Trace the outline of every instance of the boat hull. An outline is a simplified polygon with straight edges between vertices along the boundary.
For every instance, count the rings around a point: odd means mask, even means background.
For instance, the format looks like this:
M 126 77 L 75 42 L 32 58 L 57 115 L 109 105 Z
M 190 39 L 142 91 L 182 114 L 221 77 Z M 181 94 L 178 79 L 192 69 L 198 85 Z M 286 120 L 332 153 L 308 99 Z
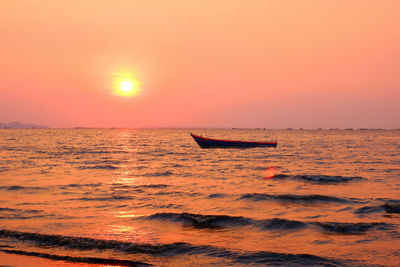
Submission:
M 202 148 L 243 148 L 264 147 L 277 147 L 277 142 L 258 142 L 244 141 L 224 140 L 208 138 L 192 134 L 191 135 L 199 146 Z

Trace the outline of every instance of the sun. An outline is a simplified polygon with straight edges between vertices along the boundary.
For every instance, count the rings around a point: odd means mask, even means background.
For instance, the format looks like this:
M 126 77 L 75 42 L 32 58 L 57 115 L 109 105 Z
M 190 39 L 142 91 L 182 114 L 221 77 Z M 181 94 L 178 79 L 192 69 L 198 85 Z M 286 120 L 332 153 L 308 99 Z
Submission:
M 120 85 L 120 89 L 124 92 L 128 93 L 132 91 L 133 89 L 133 83 L 130 81 L 122 81 Z
M 116 95 L 124 97 L 131 97 L 137 95 L 139 91 L 139 87 L 140 85 L 139 81 L 130 75 L 126 74 L 118 74 L 114 81 L 113 92 Z

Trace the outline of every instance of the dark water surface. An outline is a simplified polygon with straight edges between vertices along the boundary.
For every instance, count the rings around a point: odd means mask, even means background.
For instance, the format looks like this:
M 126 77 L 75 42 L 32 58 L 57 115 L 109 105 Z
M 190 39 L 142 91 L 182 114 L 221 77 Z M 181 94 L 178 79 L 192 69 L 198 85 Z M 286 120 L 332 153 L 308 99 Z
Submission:
M 2 129 L 0 133 L 0 265 L 17 266 L 70 266 L 92 264 L 106 266 L 249 266 L 400 266 L 400 131 L 390 130 L 204 130 L 156 130 L 83 129 L 19 130 Z M 189 135 L 191 131 L 205 136 L 224 139 L 253 140 L 278 140 L 278 148 L 224 149 L 200 149 Z M 266 180 L 266 169 L 275 165 L 276 176 Z

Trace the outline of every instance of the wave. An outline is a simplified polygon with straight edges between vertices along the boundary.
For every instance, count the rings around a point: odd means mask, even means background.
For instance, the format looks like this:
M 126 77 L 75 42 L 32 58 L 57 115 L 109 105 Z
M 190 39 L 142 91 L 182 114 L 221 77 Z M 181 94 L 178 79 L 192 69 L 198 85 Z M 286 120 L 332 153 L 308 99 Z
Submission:
M 261 229 L 270 230 L 297 230 L 305 228 L 308 226 L 307 223 L 298 221 L 282 219 L 279 218 L 275 218 L 273 219 L 258 221 L 258 224 L 263 228 Z
M 171 171 L 166 171 L 162 172 L 148 173 L 147 173 L 142 176 L 150 177 L 154 177 L 169 176 L 173 174 Z
M 80 263 L 99 264 L 111 266 L 152 266 L 154 265 L 141 262 L 128 260 L 112 259 L 93 257 L 84 257 L 59 255 L 44 253 L 33 252 L 20 250 L 0 249 L 0 251 L 8 254 L 12 254 L 37 257 L 44 258 L 52 260 L 56 260 L 76 263 Z
M 92 238 L 78 237 L 59 235 L 54 235 L 25 232 L 5 230 L 3 228 L 0 232 L 0 237 L 5 238 L 11 238 L 23 241 L 29 241 L 41 246 L 46 246 L 63 247 L 80 250 L 105 249 L 111 249 L 124 252 L 141 253 L 159 253 L 170 249 L 171 245 L 162 245 L 142 244 L 119 241 L 96 239 Z
M 328 232 L 340 234 L 362 234 L 370 230 L 387 230 L 392 228 L 392 226 L 388 224 L 379 222 L 367 223 L 360 223 L 320 222 L 307 222 L 283 219 L 279 218 L 257 220 L 240 216 L 216 215 L 206 215 L 186 213 L 158 213 L 142 218 L 152 220 L 161 220 L 180 223 L 186 226 L 190 226 L 196 228 L 203 228 L 216 229 L 234 227 L 243 227 L 248 226 L 257 228 L 263 231 L 290 231 L 301 230 L 313 226 L 317 226 L 323 232 Z
M 4 219 L 8 220 L 15 219 L 23 220 L 27 219 L 48 218 L 53 218 L 58 219 L 62 218 L 63 219 L 68 218 L 72 218 L 70 217 L 46 213 L 45 211 L 41 210 L 28 210 L 20 209 L 4 208 L 0 208 L 0 219 Z
M 153 204 L 151 205 L 147 204 L 142 206 L 142 207 L 146 206 L 149 207 L 147 206 L 152 206 L 153 208 L 162 209 L 180 209 L 184 208 L 184 205 L 178 204 L 167 203 L 163 204 Z
M 152 195 L 162 196 L 167 195 L 180 196 L 193 197 L 200 196 L 203 194 L 194 192 L 175 191 L 174 191 L 160 191 L 155 193 Z
M 33 187 L 29 187 L 14 185 L 10 185 L 12 186 L 0 186 L 0 190 L 9 191 L 31 191 L 42 190 L 46 188 L 34 186 Z
M 76 168 L 81 170 L 90 169 L 96 169 L 113 170 L 120 168 L 118 167 L 113 165 L 107 164 L 103 165 L 99 164 L 100 165 L 88 166 L 79 166 Z
M 377 213 L 381 212 L 392 213 L 400 214 L 400 200 L 387 200 L 384 204 L 380 205 L 372 206 L 365 206 L 356 210 L 354 213 L 357 214 L 362 214 Z
M 394 201 L 390 202 L 390 201 L 382 205 L 382 206 L 385 211 L 385 212 L 390 213 L 400 213 L 400 201 L 398 202 L 392 202 Z
M 37 214 L 38 213 L 43 212 L 45 211 L 39 210 L 24 210 L 20 209 L 4 208 L 0 208 L 0 212 L 23 212 L 32 214 L 33 213 Z
M 3 213 L 18 213 L 33 214 L 37 214 L 45 212 L 42 210 L 24 210 L 18 209 L 4 208 L 0 208 L 0 212 Z
M 127 162 L 120 160 L 114 160 L 107 159 L 103 160 L 89 160 L 81 162 L 79 162 L 88 165 L 97 165 L 104 164 L 117 165 L 126 164 Z
M 87 197 L 77 198 L 71 199 L 67 199 L 67 200 L 71 201 L 69 200 L 90 201 L 112 201 L 127 200 L 131 200 L 135 198 L 128 196 L 108 196 L 106 197 L 95 197 L 91 198 Z
M 366 180 L 365 178 L 359 177 L 348 177 L 340 176 L 318 175 L 292 175 L 278 174 L 274 176 L 274 179 L 287 179 L 298 180 L 312 183 L 325 184 L 330 184 L 349 183 L 347 182 Z
M 274 195 L 258 193 L 248 193 L 241 196 L 238 200 L 244 200 L 261 201 L 272 200 L 284 202 L 307 203 L 322 203 L 329 202 L 340 203 L 344 203 L 355 202 L 355 201 L 347 199 L 330 196 L 320 195 L 315 194 L 311 195 L 294 195 L 290 194 L 280 195 Z
M 150 184 L 136 185 L 132 186 L 132 185 L 121 184 L 113 183 L 114 184 L 110 184 L 114 187 L 112 188 L 129 189 L 163 189 L 170 186 L 171 185 L 163 184 Z
M 10 170 L 10 168 L 6 167 L 0 167 L 0 172 L 6 172 Z
M 158 219 L 176 222 L 180 222 L 197 228 L 217 228 L 229 226 L 241 226 L 248 225 L 252 223 L 252 219 L 239 216 L 237 217 L 225 215 L 205 215 L 186 213 L 157 213 L 147 217 L 147 219 Z
M 161 184 L 147 184 L 143 185 L 134 186 L 137 188 L 147 188 L 158 189 L 162 189 L 170 186 L 171 185 Z
M 53 235 L 14 231 L 1 229 L 0 232 L 0 238 L 9 238 L 16 239 L 23 242 L 29 242 L 41 246 L 62 247 L 77 250 L 101 250 L 108 249 L 128 253 L 141 253 L 159 256 L 194 255 L 203 254 L 210 257 L 225 258 L 233 262 L 245 264 L 251 264 L 288 265 L 296 265 L 305 266 L 309 265 L 316 266 L 342 266 L 346 264 L 344 260 L 325 258 L 308 254 L 297 254 L 279 253 L 264 251 L 253 252 L 237 251 L 209 245 L 194 245 L 187 243 L 181 242 L 165 244 L 143 244 L 119 241 L 58 235 Z M 130 261 L 108 260 L 109 259 L 79 257 L 61 256 L 50 254 L 7 249 L 0 249 L 0 251 L 17 254 L 41 257 L 57 260 L 57 259 L 69 261 L 76 259 L 79 263 L 79 260 L 86 263 L 88 259 L 92 259 L 95 263 L 112 265 L 114 263 L 118 265 L 130 264 Z M 148 264 L 146 263 L 138 262 L 138 264 Z
M 91 183 L 89 184 L 72 184 L 64 185 L 60 186 L 60 189 L 77 188 L 86 187 L 98 187 L 104 184 L 100 183 Z
M 58 151 L 49 151 L 51 152 L 43 151 L 34 151 L 37 153 L 41 153 L 50 155 L 57 158 L 60 156 L 67 155 L 71 155 L 100 154 L 125 154 L 129 153 L 129 152 L 122 150 L 115 150 L 109 149 L 111 150 L 106 150 L 107 148 L 102 149 L 80 148 L 70 147 L 66 147 L 62 150 Z
M 279 253 L 260 251 L 261 252 L 247 253 L 242 255 L 238 255 L 236 262 L 251 265 L 258 264 L 270 266 L 325 266 L 329 267 L 340 266 L 346 266 L 349 261 L 343 261 L 335 259 L 325 258 L 308 254 L 293 254 Z
M 386 230 L 391 228 L 389 224 L 374 222 L 376 223 L 362 223 L 364 222 L 356 223 L 350 223 L 328 222 L 315 222 L 314 224 L 322 228 L 323 231 L 342 234 L 362 234 L 374 228 L 380 230 Z
M 210 194 L 207 198 L 213 199 L 214 198 L 223 198 L 227 196 L 226 194 L 220 193 L 212 193 L 214 194 Z
M 273 218 L 275 219 L 256 220 L 240 216 L 216 215 L 206 215 L 187 213 L 156 213 L 145 218 L 151 220 L 156 219 L 182 223 L 187 226 L 191 226 L 197 228 L 218 228 L 237 227 L 250 226 L 259 228 L 261 230 L 297 230 L 302 228 L 307 227 L 307 223 L 302 222 L 283 219 Z

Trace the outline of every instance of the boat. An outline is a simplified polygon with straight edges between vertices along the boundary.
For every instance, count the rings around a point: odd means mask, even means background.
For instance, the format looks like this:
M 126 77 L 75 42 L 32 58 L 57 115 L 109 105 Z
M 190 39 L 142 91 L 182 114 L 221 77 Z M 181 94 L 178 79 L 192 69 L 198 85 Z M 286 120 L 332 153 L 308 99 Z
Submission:
M 216 139 L 203 137 L 201 136 L 190 133 L 190 134 L 201 148 L 243 148 L 264 147 L 277 147 L 277 141 L 267 142 L 244 141 L 226 140 Z

